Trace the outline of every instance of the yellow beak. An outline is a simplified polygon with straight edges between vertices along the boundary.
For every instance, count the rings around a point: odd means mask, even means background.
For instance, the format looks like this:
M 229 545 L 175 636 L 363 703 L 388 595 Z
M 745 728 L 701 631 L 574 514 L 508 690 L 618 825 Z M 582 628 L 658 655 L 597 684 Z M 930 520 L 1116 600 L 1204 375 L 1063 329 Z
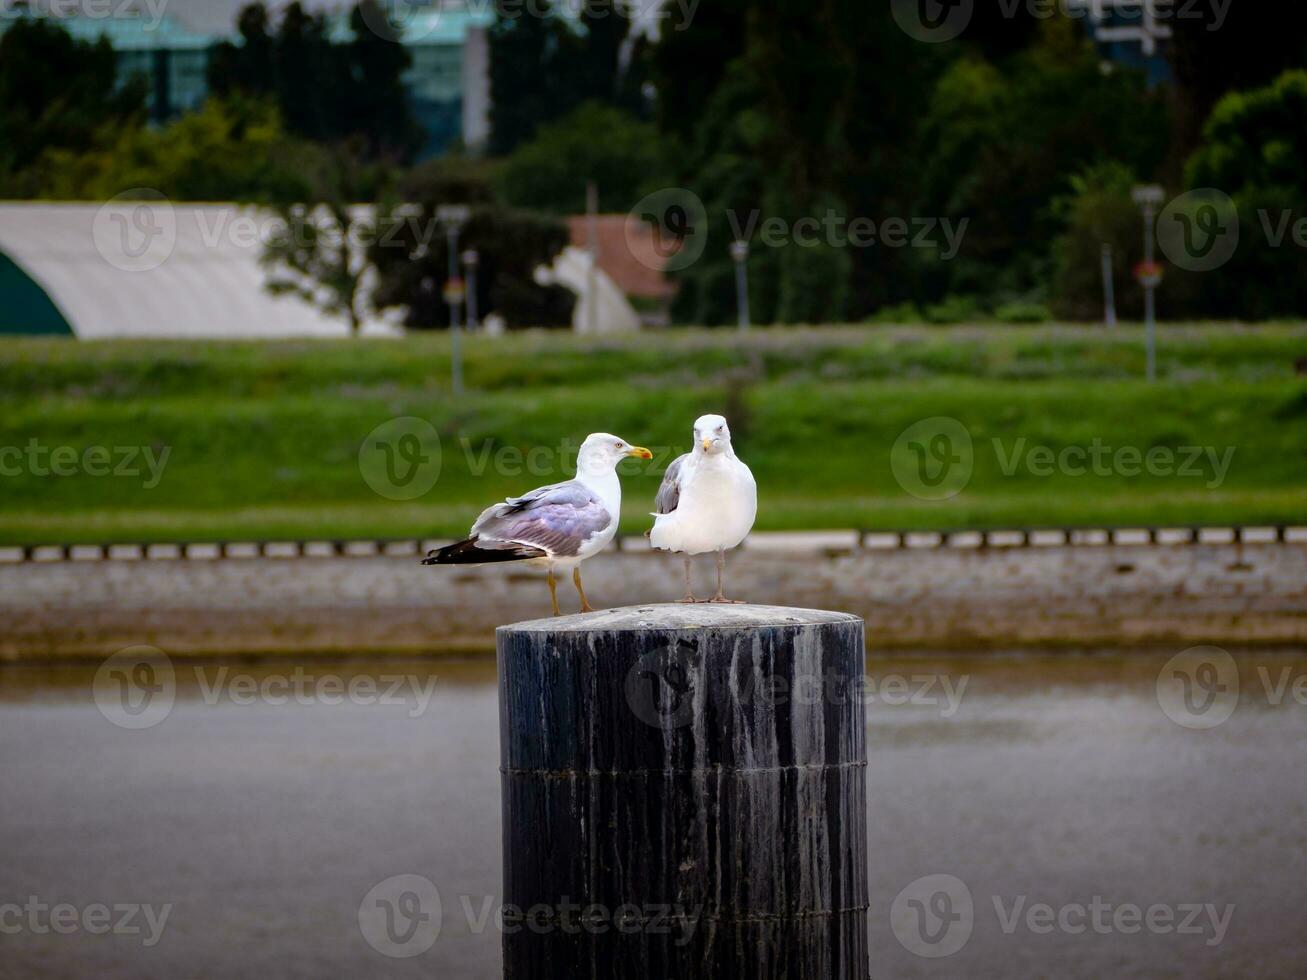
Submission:
M 702 442 L 702 446 L 705 451 L 707 451 L 711 448 L 712 440 L 708 438 L 704 438 Z
M 626 452 L 625 456 L 643 459 L 652 459 L 653 455 L 649 449 L 641 447 L 632 447 Z

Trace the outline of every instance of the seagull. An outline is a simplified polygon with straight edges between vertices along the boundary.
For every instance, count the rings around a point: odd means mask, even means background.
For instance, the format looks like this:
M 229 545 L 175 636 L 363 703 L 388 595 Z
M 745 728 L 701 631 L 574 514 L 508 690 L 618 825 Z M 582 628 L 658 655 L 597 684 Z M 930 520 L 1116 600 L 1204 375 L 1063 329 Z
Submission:
M 725 597 L 722 584 L 725 564 L 725 551 L 739 545 L 752 529 L 757 511 L 756 483 L 750 469 L 734 454 L 727 420 L 719 415 L 705 415 L 694 423 L 694 450 L 679 457 L 669 466 L 655 500 L 655 523 L 649 534 L 653 548 L 683 553 L 687 593 L 682 602 L 696 603 L 691 583 L 691 555 L 717 551 L 717 592 L 708 602 L 735 602 Z
M 555 569 L 572 568 L 574 584 L 581 599 L 581 612 L 593 612 L 583 588 L 578 565 L 603 549 L 614 537 L 620 518 L 621 490 L 615 466 L 624 458 L 652 459 L 652 452 L 608 433 L 589 434 L 578 452 L 576 478 L 540 488 L 485 509 L 473 525 L 467 539 L 429 553 L 422 565 L 475 564 L 517 562 L 546 568 L 554 616 L 561 615 L 556 592 Z

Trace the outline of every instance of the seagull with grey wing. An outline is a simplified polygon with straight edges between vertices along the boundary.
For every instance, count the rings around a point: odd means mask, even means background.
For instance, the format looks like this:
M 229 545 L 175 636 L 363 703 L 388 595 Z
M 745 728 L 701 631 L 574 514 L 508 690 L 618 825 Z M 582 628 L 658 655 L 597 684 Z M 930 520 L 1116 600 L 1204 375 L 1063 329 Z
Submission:
M 694 423 L 694 447 L 691 453 L 680 456 L 669 466 L 655 500 L 655 525 L 648 534 L 653 548 L 683 553 L 687 593 L 682 602 L 695 603 L 691 579 L 691 556 L 713 551 L 717 552 L 717 591 L 709 602 L 735 602 L 722 593 L 726 551 L 739 545 L 752 529 L 757 511 L 756 483 L 750 470 L 734 453 L 726 419 L 719 415 L 705 415 Z
M 507 562 L 518 562 L 546 568 L 554 616 L 562 614 L 557 601 L 555 570 L 571 568 L 583 612 L 594 612 L 585 595 L 579 569 L 580 563 L 601 551 L 614 538 L 620 518 L 621 488 L 615 466 L 624 458 L 652 459 L 651 451 L 606 433 L 590 434 L 579 449 L 576 478 L 547 486 L 487 508 L 474 523 L 467 539 L 431 552 L 422 565 L 471 565 Z

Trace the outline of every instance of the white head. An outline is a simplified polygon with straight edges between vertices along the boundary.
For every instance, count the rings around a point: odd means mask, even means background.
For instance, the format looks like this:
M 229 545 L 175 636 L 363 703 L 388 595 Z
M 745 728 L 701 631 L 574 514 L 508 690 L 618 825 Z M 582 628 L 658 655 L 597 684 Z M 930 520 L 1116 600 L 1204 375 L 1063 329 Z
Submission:
M 700 417 L 694 424 L 695 451 L 715 455 L 721 454 L 732 455 L 732 451 L 730 431 L 725 417 L 711 414 Z
M 581 446 L 577 458 L 577 470 L 578 476 L 589 474 L 598 475 L 611 472 L 622 459 L 632 457 L 643 459 L 652 459 L 652 453 L 646 448 L 634 446 L 621 438 L 607 433 L 595 433 L 588 436 Z

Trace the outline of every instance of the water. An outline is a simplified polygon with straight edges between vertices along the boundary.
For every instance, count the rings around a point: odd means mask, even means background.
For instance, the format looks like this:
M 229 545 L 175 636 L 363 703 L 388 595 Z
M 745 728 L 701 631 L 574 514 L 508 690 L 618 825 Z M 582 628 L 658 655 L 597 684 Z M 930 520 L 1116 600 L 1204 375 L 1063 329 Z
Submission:
M 297 684 L 292 664 L 179 667 L 176 703 L 159 725 L 136 731 L 110 724 L 91 696 L 94 668 L 9 668 L 0 679 L 0 977 L 423 977 L 455 980 L 498 977 L 500 858 L 497 709 L 493 663 L 313 663 Z M 1299 974 L 1307 949 L 1301 911 L 1307 898 L 1307 782 L 1302 778 L 1307 715 L 1292 683 L 1307 674 L 1307 656 L 1254 654 L 1240 659 L 1242 694 L 1230 720 L 1205 732 L 1178 726 L 1160 708 L 1154 683 L 1165 657 L 1105 653 L 1091 656 L 941 657 L 874 661 L 870 723 L 871 945 L 874 977 L 1278 977 Z M 359 927 L 358 906 L 376 884 L 399 874 L 420 874 L 435 883 L 442 899 L 441 934 L 427 951 L 408 959 L 387 958 L 371 947 Z M 924 875 L 958 878 L 971 895 L 971 932 L 963 937 L 959 920 L 922 920 L 945 939 L 930 947 L 903 912 L 908 900 L 936 901 L 940 878 L 912 887 Z M 160 933 L 140 911 L 116 934 L 92 935 L 85 911 L 96 903 L 149 905 L 156 919 L 170 905 Z M 78 920 L 57 934 L 40 912 L 18 911 L 32 897 L 49 905 L 71 903 Z M 404 685 L 379 704 L 366 686 L 337 704 L 334 684 L 369 683 L 386 695 L 394 674 Z M 950 957 L 924 959 L 907 947 L 934 952 L 966 939 Z M 1131 926 L 1153 904 L 1153 929 Z M 247 694 L 261 683 L 280 705 Z M 961 895 L 943 912 L 962 916 Z

